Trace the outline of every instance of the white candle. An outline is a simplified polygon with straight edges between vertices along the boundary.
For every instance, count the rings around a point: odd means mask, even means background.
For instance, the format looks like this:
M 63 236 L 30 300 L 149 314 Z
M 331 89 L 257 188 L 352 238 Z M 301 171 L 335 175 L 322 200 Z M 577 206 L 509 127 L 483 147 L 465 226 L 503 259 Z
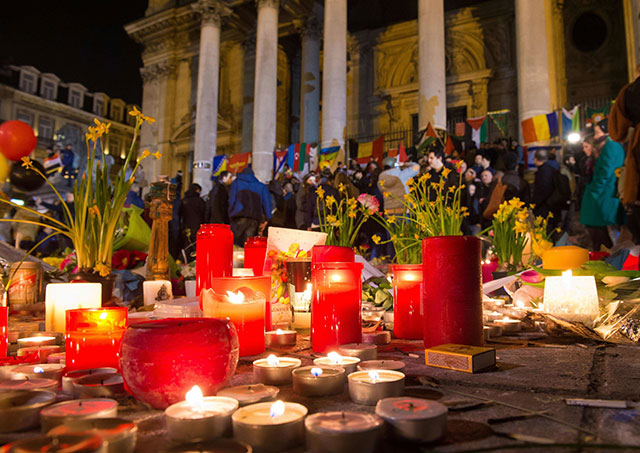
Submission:
M 590 327 L 599 314 L 599 302 L 596 284 L 594 276 L 572 276 L 570 269 L 558 277 L 548 277 L 545 279 L 544 302 L 544 311 L 568 321 L 582 322 Z
M 279 393 L 279 388 L 258 383 L 259 384 L 246 385 L 230 387 L 225 388 L 217 392 L 217 396 L 224 396 L 238 400 L 239 404 L 243 406 L 260 402 L 271 401 L 275 399 Z
M 447 411 L 447 406 L 437 402 L 419 398 L 396 397 L 383 399 L 377 403 L 375 413 L 384 419 L 390 427 L 394 436 L 400 439 L 415 442 L 432 442 L 443 436 L 446 429 Z
M 334 452 L 350 452 L 367 453 L 374 452 L 381 439 L 384 423 L 382 419 L 376 415 L 359 412 L 322 412 L 308 416 L 305 421 L 307 441 L 311 451 Z
M 54 402 L 56 397 L 55 393 L 47 391 L 37 390 L 24 390 L 17 392 L 6 392 L 0 393 L 0 433 L 15 432 L 37 427 L 39 423 L 39 413 L 42 408 Z
M 339 366 L 345 369 L 346 375 L 356 371 L 357 369 L 357 365 L 362 361 L 357 357 L 343 356 L 336 352 L 331 352 L 325 357 L 321 357 L 314 360 L 314 364 L 320 366 L 324 365 L 328 365 Z
M 118 404 L 116 400 L 101 398 L 87 399 L 66 401 L 44 408 L 41 412 L 41 421 L 42 431 L 45 433 L 57 426 L 63 424 L 69 420 L 73 420 L 95 418 L 107 418 L 116 417 Z
M 35 378 L 52 379 L 60 382 L 65 366 L 60 364 L 43 363 L 41 364 L 35 364 L 18 366 L 11 371 L 12 377 L 14 379 L 28 379 Z
M 46 289 L 45 308 L 45 315 L 46 331 L 65 333 L 65 317 L 66 310 L 81 308 L 101 308 L 102 288 L 100 283 L 52 283 L 47 285 Z
M 0 392 L 16 390 L 45 390 L 53 392 L 57 392 L 58 386 L 59 384 L 57 380 L 41 378 L 33 378 L 29 379 L 26 378 L 22 379 L 0 380 Z
M 390 370 L 369 370 L 352 373 L 348 376 L 349 391 L 352 401 L 358 404 L 369 405 L 374 405 L 381 399 L 390 397 L 401 396 L 404 392 L 404 384 L 405 376 L 402 372 Z
M 153 305 L 159 302 L 173 298 L 171 282 L 167 280 L 152 280 L 152 281 L 143 281 L 143 289 L 144 305 Z
M 288 357 L 278 357 L 272 354 L 268 358 L 255 360 L 253 363 L 253 375 L 255 380 L 264 384 L 279 385 L 289 383 L 293 380 L 291 374 L 294 369 L 301 366 L 301 360 L 296 358 Z
M 334 366 L 314 367 L 309 366 L 298 368 L 292 371 L 293 385 L 293 391 L 298 394 L 306 396 L 325 396 L 339 394 L 343 392 L 345 380 L 345 371 L 342 367 Z
M 136 424 L 127 420 L 119 418 L 98 418 L 94 419 L 90 419 L 72 420 L 66 421 L 64 425 L 60 425 L 48 432 L 48 436 L 62 436 L 74 433 L 89 433 L 97 435 L 102 439 L 103 449 L 105 453 L 133 453 L 136 443 L 137 432 L 138 430 Z
M 506 318 L 495 320 L 494 324 L 501 327 L 503 334 L 507 334 L 519 332 L 521 329 L 521 320 L 511 319 L 508 317 L 504 317 Z
M 54 345 L 58 344 L 57 342 L 57 338 L 53 336 L 35 336 L 29 337 L 21 338 L 17 340 L 18 348 L 39 346 Z
M 297 332 L 294 330 L 286 330 L 278 329 L 274 331 L 270 331 L 266 332 L 265 337 L 266 345 L 271 346 L 290 346 L 296 344 Z

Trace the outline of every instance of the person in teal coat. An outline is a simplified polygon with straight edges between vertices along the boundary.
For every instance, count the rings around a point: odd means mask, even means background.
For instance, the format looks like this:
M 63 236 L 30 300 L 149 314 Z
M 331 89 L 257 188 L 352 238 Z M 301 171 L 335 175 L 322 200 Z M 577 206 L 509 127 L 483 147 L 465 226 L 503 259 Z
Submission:
M 595 139 L 601 143 L 601 151 L 595 165 L 592 181 L 586 185 L 582 200 L 580 214 L 580 222 L 587 227 L 592 240 L 593 250 L 600 250 L 602 245 L 610 249 L 613 245 L 606 226 L 613 225 L 621 225 L 623 220 L 623 212 L 617 192 L 618 170 L 624 165 L 625 153 L 621 144 L 614 141 L 608 136 L 607 121 L 606 119 L 595 125 Z

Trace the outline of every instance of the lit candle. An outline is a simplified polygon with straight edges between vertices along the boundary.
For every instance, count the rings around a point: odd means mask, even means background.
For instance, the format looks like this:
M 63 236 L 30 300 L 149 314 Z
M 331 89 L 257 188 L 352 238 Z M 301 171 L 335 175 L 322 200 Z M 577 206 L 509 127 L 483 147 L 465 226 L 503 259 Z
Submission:
M 503 318 L 504 315 L 500 312 L 496 311 L 490 311 L 487 310 L 483 311 L 483 317 L 485 322 L 490 322 Z
M 81 370 L 68 371 L 62 378 L 62 391 L 68 395 L 72 395 L 74 391 L 73 387 L 73 383 L 77 380 L 86 376 L 95 375 L 113 374 L 117 373 L 117 369 L 109 367 Z
M 344 389 L 345 377 L 345 370 L 337 366 L 309 366 L 298 368 L 292 371 L 293 385 L 293 391 L 299 395 L 308 396 L 328 396 L 342 393 Z
M 253 361 L 253 375 L 255 380 L 264 384 L 279 385 L 290 383 L 292 380 L 292 371 L 301 366 L 301 360 L 296 358 L 288 357 L 278 357 L 272 354 L 265 358 Z
M 153 305 L 163 301 L 168 300 L 173 298 L 172 287 L 171 282 L 167 280 L 152 280 L 143 282 L 143 290 L 144 306 Z
M 389 397 L 402 396 L 404 392 L 404 386 L 405 376 L 402 372 L 389 370 L 369 370 L 367 371 L 359 371 L 352 373 L 348 376 L 349 393 L 351 398 L 355 403 L 365 405 L 375 405 L 378 400 Z
M 296 343 L 297 332 L 294 330 L 288 330 L 276 329 L 278 330 L 266 332 L 266 346 L 288 346 L 295 345 Z
M 11 370 L 12 378 L 16 379 L 35 378 L 52 379 L 58 381 L 60 381 L 64 372 L 64 365 L 56 364 L 34 364 L 17 366 Z
M 503 334 L 511 334 L 516 333 L 521 331 L 521 320 L 511 319 L 508 317 L 504 317 L 506 318 L 495 320 L 494 324 L 501 327 Z
M 388 370 L 403 371 L 405 367 L 405 363 L 401 361 L 393 360 L 372 360 L 362 362 L 358 365 L 358 369 L 362 371 L 367 370 Z
M 423 324 L 422 307 L 421 303 L 423 274 L 422 264 L 407 264 L 403 265 L 397 264 L 391 266 L 393 274 L 394 308 L 393 306 L 394 318 L 394 337 L 402 339 L 423 339 Z
M 19 348 L 28 347 L 34 347 L 50 345 L 56 345 L 57 341 L 56 337 L 50 336 L 39 336 L 35 337 L 31 337 L 19 338 L 17 341 Z
M 322 353 L 343 344 L 361 342 L 362 338 L 361 302 L 362 292 L 361 274 L 363 265 L 359 263 L 318 263 L 312 266 L 312 284 L 313 292 L 311 316 L 311 339 L 313 351 Z
M 123 377 L 117 373 L 104 373 L 102 374 L 94 374 L 81 377 L 74 380 L 72 385 L 74 398 L 93 398 L 114 397 L 125 393 Z
M 86 308 L 101 308 L 102 288 L 100 283 L 52 283 L 47 285 L 46 289 L 45 312 L 46 330 L 56 332 L 65 333 L 65 313 L 67 309 Z
M 241 357 L 255 355 L 264 352 L 265 348 L 265 296 L 245 287 L 240 289 L 236 292 L 228 291 L 226 295 L 221 295 L 210 289 L 202 290 L 204 317 L 213 318 L 229 318 L 233 323 L 237 332 L 239 344 L 239 353 Z
M 120 346 L 127 324 L 129 310 L 125 307 L 108 307 L 102 308 L 78 309 L 68 310 L 66 314 L 66 365 L 69 370 L 105 367 L 120 368 Z
M 98 436 L 102 439 L 102 443 L 105 453 L 132 453 L 135 449 L 137 434 L 138 430 L 136 424 L 127 420 L 119 418 L 98 418 L 94 419 L 87 419 L 69 420 L 48 432 L 48 436 L 62 436 L 75 433 L 93 434 Z
M 53 392 L 57 392 L 58 386 L 59 384 L 57 380 L 42 378 L 25 378 L 19 379 L 0 380 L 0 392 L 19 390 L 44 390 Z
M 338 353 L 345 356 L 358 357 L 361 361 L 372 360 L 377 360 L 377 347 L 376 345 L 357 343 L 353 343 L 351 344 L 346 344 L 338 347 L 337 349 Z
M 442 437 L 446 429 L 447 413 L 447 407 L 439 402 L 418 398 L 396 397 L 383 399 L 377 403 L 375 413 L 386 421 L 390 427 L 393 434 L 396 438 L 413 442 L 432 442 Z
M 204 397 L 200 389 L 196 384 L 186 395 L 185 401 L 169 406 L 165 411 L 165 420 L 169 437 L 174 440 L 184 442 L 199 442 L 214 439 L 225 436 L 231 433 L 231 416 L 239 407 L 238 401 L 232 398 L 218 396 L 210 397 Z
M 599 300 L 594 276 L 572 276 L 570 269 L 558 277 L 548 277 L 545 279 L 544 300 L 544 311 L 568 321 L 582 322 L 590 327 L 599 314 Z
M 285 265 L 286 269 L 287 285 L 292 314 L 292 327 L 301 333 L 310 334 L 312 287 L 311 282 L 311 259 L 307 257 L 305 258 L 287 258 Z
M 250 445 L 256 450 L 277 452 L 290 450 L 304 444 L 304 417 L 309 413 L 305 406 L 295 403 L 277 401 L 273 403 L 257 403 L 238 409 L 232 416 L 234 438 Z
M 346 452 L 373 453 L 381 439 L 383 433 L 384 421 L 377 415 L 359 412 L 322 412 L 308 416 L 305 420 L 306 436 L 307 442 L 311 451 L 332 452 Z
M 37 427 L 39 423 L 39 415 L 42 408 L 54 402 L 56 397 L 54 392 L 39 390 L 23 390 L 15 392 L 6 392 L 0 393 L 0 426 L 0 433 L 4 433 L 21 431 Z
M 254 276 L 254 272 L 253 269 L 249 268 L 235 268 L 235 266 L 232 270 L 232 277 L 249 277 Z
M 256 384 L 228 387 L 218 391 L 217 396 L 223 396 L 235 399 L 239 402 L 240 406 L 244 406 L 256 403 L 274 400 L 278 395 L 280 391 L 277 387 L 260 383 Z
M 362 361 L 357 357 L 343 356 L 336 352 L 332 351 L 325 357 L 321 357 L 313 360 L 313 364 L 320 366 L 326 365 L 342 367 L 345 371 L 346 375 L 356 371 L 357 365 Z
M 46 407 L 41 411 L 41 422 L 42 432 L 46 433 L 55 427 L 63 424 L 66 422 L 80 419 L 101 418 L 109 418 L 116 417 L 118 404 L 115 400 L 103 398 L 98 398 L 94 399 L 87 399 L 66 401 Z

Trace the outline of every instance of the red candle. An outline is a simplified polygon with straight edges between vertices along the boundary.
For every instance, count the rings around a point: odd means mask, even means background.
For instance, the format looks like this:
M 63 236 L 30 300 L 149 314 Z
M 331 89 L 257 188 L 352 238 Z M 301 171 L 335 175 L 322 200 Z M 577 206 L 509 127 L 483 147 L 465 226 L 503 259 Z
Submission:
M 8 307 L 0 306 L 0 358 L 4 358 L 7 357 L 8 343 Z
M 239 344 L 239 355 L 243 357 L 261 354 L 265 349 L 265 300 L 263 295 L 255 292 L 249 288 L 244 287 L 235 292 L 230 292 L 220 294 L 211 289 L 204 290 L 201 294 L 204 318 L 227 318 L 231 320 L 236 328 Z
M 423 239 L 423 294 L 424 340 L 425 348 L 450 343 L 477 346 L 483 345 L 481 260 L 481 242 L 477 237 L 465 236 L 444 236 Z
M 219 277 L 211 278 L 211 288 L 215 293 L 225 295 L 227 291 L 236 292 L 242 287 L 246 287 L 265 296 L 265 331 L 272 331 L 271 308 L 270 298 L 271 294 L 271 275 L 265 275 L 263 276 L 248 276 L 226 277 Z M 200 301 L 200 307 L 203 311 L 203 300 L 201 296 Z
M 423 339 L 423 320 L 421 299 L 422 297 L 422 289 L 423 273 L 422 264 L 397 264 L 391 266 L 393 274 L 394 306 L 394 337 L 402 339 Z
M 487 260 L 481 264 L 482 270 L 482 282 L 485 283 L 492 281 L 493 277 L 492 273 L 497 270 L 499 264 L 497 258 L 492 260 Z
M 312 286 L 313 296 L 311 314 L 311 338 L 313 351 L 322 353 L 342 344 L 362 342 L 361 304 L 362 290 L 361 274 L 363 265 L 359 263 L 336 263 L 318 263 L 312 266 Z
M 211 277 L 231 276 L 233 265 L 233 234 L 230 229 L 230 225 L 220 224 L 202 224 L 197 234 L 196 245 L 196 290 L 198 295 L 202 289 L 211 288 Z
M 105 367 L 120 368 L 120 345 L 128 322 L 128 309 L 124 307 L 105 307 L 103 308 L 94 308 L 74 309 L 66 311 L 66 321 L 65 344 L 67 370 L 86 369 Z
M 245 243 L 244 248 L 244 267 L 253 269 L 254 276 L 263 276 L 265 261 L 267 246 L 267 238 L 261 237 L 249 237 Z
M 317 245 L 312 248 L 311 257 L 312 255 L 312 264 L 323 262 L 355 262 L 355 253 L 351 247 L 341 246 L 321 246 Z
M 185 395 L 194 385 L 198 385 L 205 395 L 215 395 L 217 391 L 228 384 L 235 371 L 238 360 L 238 340 L 234 326 L 229 320 L 223 319 L 195 318 L 169 318 L 161 320 L 141 322 L 130 326 L 126 331 L 122 341 L 121 355 L 122 373 L 128 389 L 135 398 L 143 401 L 158 409 L 164 409 L 170 405 L 184 400 Z

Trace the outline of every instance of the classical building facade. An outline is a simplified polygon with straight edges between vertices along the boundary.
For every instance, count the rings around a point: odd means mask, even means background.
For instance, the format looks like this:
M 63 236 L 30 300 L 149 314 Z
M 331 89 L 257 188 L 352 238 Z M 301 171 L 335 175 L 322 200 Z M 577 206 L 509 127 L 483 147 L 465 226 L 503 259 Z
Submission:
M 158 120 L 142 132 L 142 147 L 158 148 L 164 155 L 147 173 L 156 176 L 182 171 L 207 188 L 213 155 L 251 151 L 254 170 L 263 181 L 270 177 L 273 148 L 301 141 L 343 145 L 348 138 L 367 140 L 384 133 L 389 147 L 400 140 L 411 146 L 415 133 L 430 124 L 452 131 L 455 123 L 496 110 L 509 110 L 509 136 L 518 138 L 520 120 L 578 104 L 593 106 L 612 100 L 622 85 L 635 76 L 635 67 L 640 61 L 638 44 L 640 0 L 493 0 L 479 1 L 457 0 L 197 0 L 150 0 L 145 17 L 125 27 L 128 33 L 142 45 L 143 111 Z M 493 126 L 489 135 L 497 139 L 499 131 Z M 380 20 L 367 21 L 360 18 L 377 15 Z
M 95 118 L 112 124 L 105 146 L 106 153 L 112 155 L 116 161 L 123 158 L 128 150 L 133 136 L 135 121 L 128 113 L 132 106 L 121 99 L 111 98 L 106 93 L 98 92 L 92 93 L 80 83 L 66 83 L 52 73 L 43 73 L 33 66 L 8 66 L 0 68 L 0 122 L 11 120 L 20 120 L 32 125 L 38 139 L 35 156 L 40 159 L 46 157 L 45 149 L 71 144 L 77 153 L 84 143 L 84 134 Z

